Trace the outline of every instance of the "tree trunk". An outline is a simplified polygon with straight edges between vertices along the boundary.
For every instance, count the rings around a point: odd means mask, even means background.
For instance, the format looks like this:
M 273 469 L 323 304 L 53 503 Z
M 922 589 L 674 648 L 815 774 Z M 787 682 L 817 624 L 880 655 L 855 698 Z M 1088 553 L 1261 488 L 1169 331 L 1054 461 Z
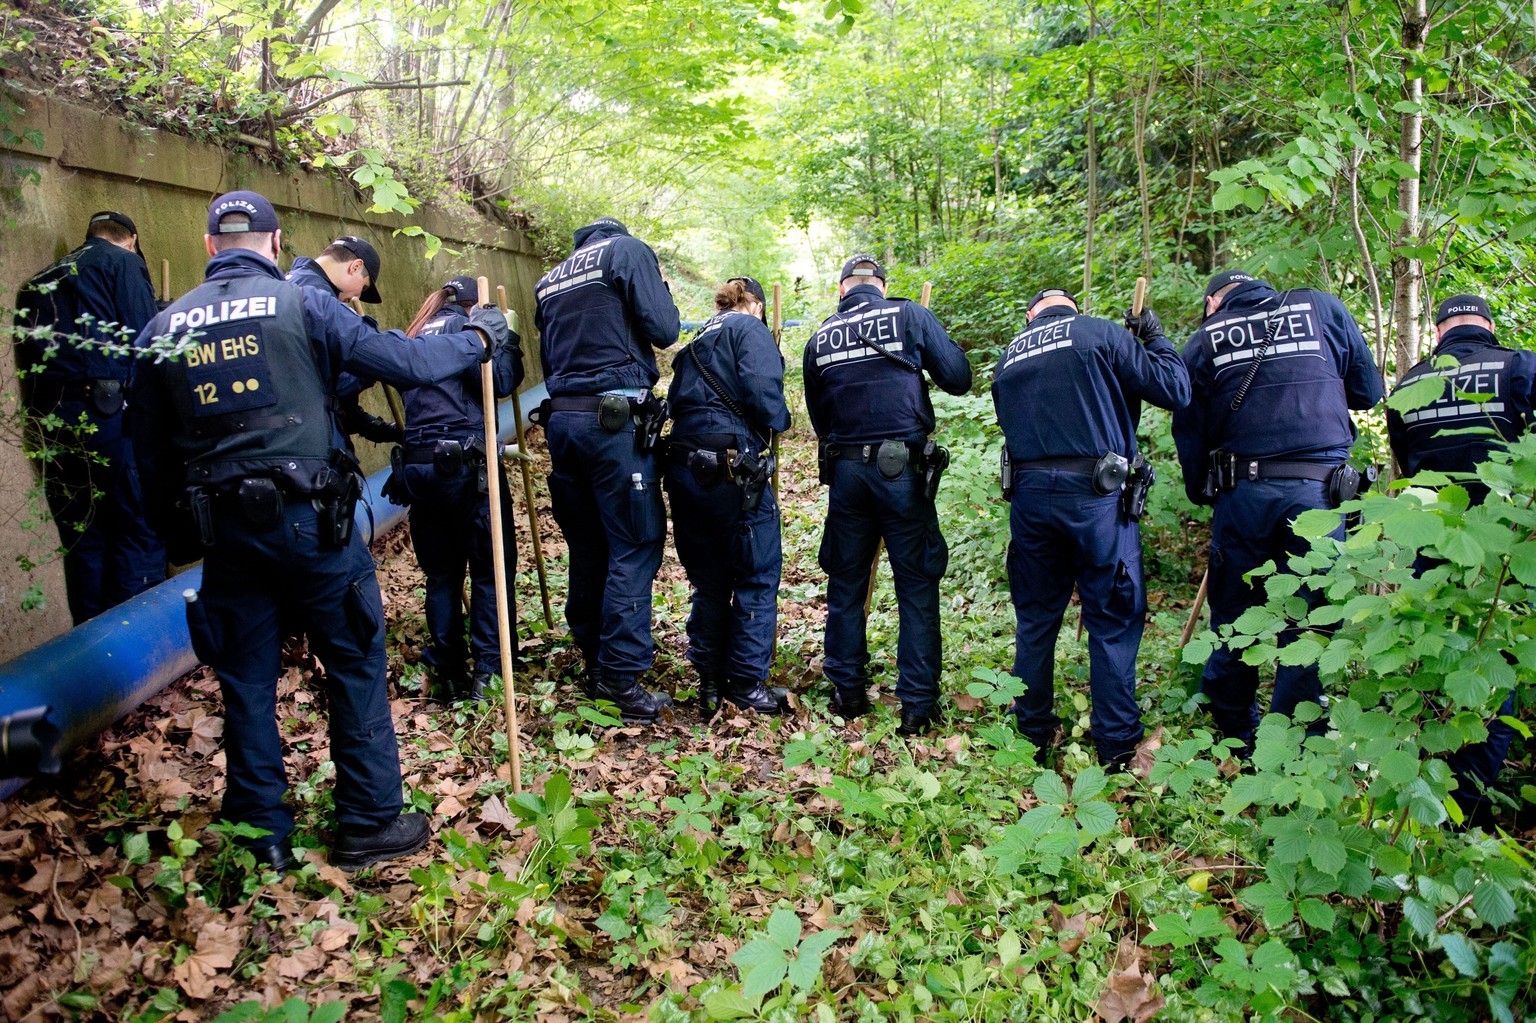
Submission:
M 1093 276 L 1094 237 L 1098 210 L 1098 170 L 1095 113 L 1095 84 L 1094 65 L 1090 56 L 1086 79 L 1087 100 L 1086 105 L 1086 168 L 1087 178 L 1086 201 L 1086 221 L 1083 276 L 1083 284 L 1079 300 L 1079 308 L 1084 314 L 1090 311 Z M 1089 26 L 1088 39 L 1091 45 L 1094 38 L 1096 26 L 1096 4 L 1090 0 L 1089 7 Z
M 1405 6 L 1401 34 L 1405 77 L 1403 98 L 1412 106 L 1402 114 L 1399 147 L 1399 159 L 1413 170 L 1399 181 L 1397 206 L 1400 222 L 1395 241 L 1398 250 L 1393 259 L 1393 305 L 1396 330 L 1396 372 L 1401 375 L 1419 356 L 1422 314 L 1421 297 L 1424 274 L 1423 261 L 1402 251 L 1420 244 L 1420 198 L 1422 163 L 1423 117 L 1422 112 L 1423 82 L 1417 69 L 1423 58 L 1429 22 L 1426 0 L 1410 0 Z

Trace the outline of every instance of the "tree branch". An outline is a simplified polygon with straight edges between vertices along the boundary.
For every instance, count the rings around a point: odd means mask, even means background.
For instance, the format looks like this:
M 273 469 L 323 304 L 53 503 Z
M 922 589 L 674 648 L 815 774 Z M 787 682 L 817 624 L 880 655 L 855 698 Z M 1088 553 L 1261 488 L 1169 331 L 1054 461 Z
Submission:
M 468 80 L 454 80 L 448 81 L 423 83 L 406 81 L 371 82 L 347 87 L 305 104 L 287 107 L 276 116 L 279 121 L 286 123 L 344 95 L 365 91 L 393 90 L 417 90 L 468 85 Z

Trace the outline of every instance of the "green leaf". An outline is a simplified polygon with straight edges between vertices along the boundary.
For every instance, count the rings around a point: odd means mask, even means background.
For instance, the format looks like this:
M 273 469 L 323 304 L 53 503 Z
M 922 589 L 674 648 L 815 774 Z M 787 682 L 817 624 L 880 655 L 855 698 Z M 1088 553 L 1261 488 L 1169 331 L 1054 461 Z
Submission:
M 1007 967 L 1018 959 L 1022 953 L 1022 943 L 1017 933 L 1011 929 L 1007 929 L 999 939 L 997 945 L 999 960 L 1002 966 Z
M 750 1000 L 737 988 L 726 988 L 714 992 L 704 998 L 703 1005 L 710 1020 L 728 1020 L 754 1015 L 761 999 Z
M 767 936 L 780 948 L 786 951 L 792 951 L 798 943 L 802 932 L 802 925 L 799 916 L 789 909 L 779 908 L 771 915 L 767 924 Z
M 1306 923 L 1316 929 L 1324 931 L 1331 931 L 1335 926 L 1337 914 L 1332 906 L 1318 899 L 1312 898 L 1302 899 L 1298 907 L 1299 914 Z
M 1348 861 L 1348 854 L 1342 838 L 1335 834 L 1319 834 L 1314 836 L 1308 856 L 1310 860 L 1317 869 L 1331 876 L 1336 876 Z
M 1417 896 L 1408 896 L 1403 901 L 1403 914 L 1412 929 L 1422 937 L 1427 938 L 1432 937 L 1437 931 L 1437 918 L 1435 912 L 1429 905 Z
M 1448 933 L 1441 936 L 1441 947 L 1449 960 L 1460 974 L 1467 977 L 1477 977 L 1481 971 L 1476 948 L 1464 936 L 1454 933 Z
M 1452 672 L 1444 678 L 1444 693 L 1462 707 L 1473 708 L 1480 708 L 1484 706 L 1492 692 L 1492 688 L 1486 679 L 1478 672 L 1461 669 Z
M 1096 800 L 1082 804 L 1076 811 L 1075 816 L 1078 825 L 1086 835 L 1094 838 L 1109 834 L 1116 830 L 1117 816 L 1114 806 L 1104 801 Z
M 1494 928 L 1500 928 L 1511 922 L 1515 917 L 1516 907 L 1514 900 L 1509 891 L 1502 886 L 1489 881 L 1482 881 L 1474 888 L 1472 906 L 1478 917 L 1485 923 Z
M 1239 181 L 1232 181 L 1219 187 L 1212 197 L 1212 207 L 1215 212 L 1223 212 L 1234 208 L 1243 200 L 1245 188 Z
M 1071 792 L 1071 798 L 1073 802 L 1080 804 L 1084 803 L 1103 792 L 1106 786 L 1107 778 L 1106 774 L 1102 768 L 1096 765 L 1091 765 L 1080 772 L 1073 782 Z
M 316 1008 L 309 1017 L 310 1023 L 338 1023 L 345 1016 L 348 1005 L 344 1002 L 330 1002 Z
M 1382 524 L 1385 536 L 1406 547 L 1417 549 L 1439 542 L 1445 531 L 1445 524 L 1441 516 L 1433 512 L 1408 506 L 1403 502 L 1398 502 L 1402 506 L 1384 519 Z
M 1036 796 L 1042 803 L 1055 806 L 1064 806 L 1068 801 L 1067 788 L 1062 778 L 1057 773 L 1050 771 L 1045 771 L 1037 778 L 1034 786 Z

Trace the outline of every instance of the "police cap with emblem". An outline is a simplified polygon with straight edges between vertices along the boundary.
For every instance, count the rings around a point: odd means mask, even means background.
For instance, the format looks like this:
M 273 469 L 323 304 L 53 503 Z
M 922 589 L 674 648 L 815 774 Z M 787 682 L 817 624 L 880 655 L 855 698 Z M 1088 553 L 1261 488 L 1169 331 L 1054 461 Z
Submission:
M 448 302 L 461 304 L 466 303 L 473 304 L 479 301 L 477 281 L 467 276 L 455 276 L 447 281 L 444 286 Z
M 226 193 L 219 197 L 210 205 L 208 215 L 208 234 L 249 233 L 271 233 L 279 230 L 279 222 L 274 207 L 267 199 L 254 191 L 242 190 Z M 239 222 L 221 223 L 222 218 L 231 214 L 245 214 L 248 220 Z
M 1435 321 L 1437 325 L 1450 318 L 1462 315 L 1480 316 L 1492 323 L 1492 316 L 1486 300 L 1479 296 L 1470 294 L 1461 294 L 1445 299 L 1438 307 Z
M 1238 270 L 1227 270 L 1213 276 L 1208 284 L 1204 294 L 1206 298 L 1212 297 L 1231 284 L 1252 282 L 1258 279 L 1252 275 Z
M 885 268 L 872 254 L 861 253 L 853 256 L 844 264 L 839 281 L 852 277 L 876 278 L 883 282 L 887 279 Z M 861 268 L 860 264 L 868 264 Z
M 369 281 L 368 285 L 359 295 L 361 302 L 369 304 L 381 304 L 381 299 L 377 288 L 381 267 L 380 257 L 375 248 L 368 242 L 356 236 L 340 236 L 332 244 L 346 249 L 363 262 Z

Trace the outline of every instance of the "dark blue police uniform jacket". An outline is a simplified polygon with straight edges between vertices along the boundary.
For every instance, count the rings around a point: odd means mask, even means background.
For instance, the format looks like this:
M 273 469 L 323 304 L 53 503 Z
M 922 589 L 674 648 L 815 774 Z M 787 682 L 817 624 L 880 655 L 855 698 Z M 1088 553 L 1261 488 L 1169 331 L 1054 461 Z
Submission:
M 1368 409 L 1382 399 L 1382 384 L 1369 348 L 1352 316 L 1337 298 L 1320 290 L 1296 289 L 1280 294 L 1262 280 L 1239 285 L 1191 337 L 1182 352 L 1194 392 L 1190 404 L 1173 416 L 1173 432 L 1188 494 L 1195 503 L 1213 503 L 1204 493 L 1209 454 L 1218 448 L 1234 452 L 1241 459 L 1339 464 L 1346 459 L 1355 434 L 1349 411 Z M 1283 570 L 1289 555 L 1309 549 L 1292 531 L 1291 522 L 1305 510 L 1328 507 L 1324 483 L 1312 479 L 1246 479 L 1214 498 L 1208 591 L 1213 629 L 1232 622 L 1248 607 L 1263 602 L 1262 591 L 1243 582 L 1242 576 L 1272 558 Z M 1234 651 L 1221 646 L 1206 665 L 1202 683 L 1217 724 L 1226 735 L 1250 741 L 1260 719 L 1256 702 L 1257 668 L 1244 664 Z M 1271 711 L 1289 715 L 1300 702 L 1319 702 L 1322 697 L 1316 669 L 1278 666 Z M 1271 322 L 1270 343 L 1236 412 L 1230 408 L 1247 378 Z
M 946 393 L 965 394 L 973 380 L 969 362 L 930 311 L 915 302 L 884 298 L 873 284 L 851 288 L 805 346 L 803 372 L 808 412 L 821 443 L 832 445 L 829 511 L 818 560 L 828 575 L 828 613 L 824 667 L 828 679 L 841 690 L 861 690 L 867 682 L 868 653 L 863 608 L 873 558 L 883 537 L 892 567 L 899 611 L 896 693 L 905 710 L 926 714 L 937 701 L 942 652 L 938 616 L 938 585 L 947 567 L 948 554 L 932 503 L 922 493 L 920 472 L 910 463 L 897 480 L 886 480 L 872 460 L 879 441 L 894 440 L 920 445 L 936 425 L 923 371 Z
M 1439 399 L 1406 413 L 1387 408 L 1387 422 L 1392 451 L 1408 477 L 1425 470 L 1470 475 L 1501 441 L 1513 440 L 1526 431 L 1536 404 L 1536 353 L 1499 346 L 1491 330 L 1464 324 L 1444 332 L 1431 356 L 1417 363 L 1397 384 L 1400 389 L 1433 374 L 1446 378 L 1447 387 Z M 1501 770 L 1516 733 L 1499 717 L 1515 713 L 1513 693 L 1489 723 L 1486 742 L 1469 744 L 1447 758 L 1457 777 L 1471 783 L 1458 786 L 1456 797 L 1469 812 L 1484 800 L 1477 788 L 1493 784 Z M 1461 480 L 1475 504 L 1488 497 L 1488 486 L 1475 479 Z M 1420 570 L 1429 567 L 1428 559 L 1420 558 Z M 1491 432 L 1465 432 L 1475 426 Z M 1475 402 L 1465 395 L 1478 395 Z
M 1064 305 L 1045 308 L 1005 349 L 994 374 L 993 400 L 1014 465 L 1008 571 L 1017 624 L 1015 673 L 1027 687 L 1014 706 L 1022 732 L 1043 749 L 1061 721 L 1053 709 L 1054 650 L 1064 611 L 1076 582 L 1089 635 L 1092 732 L 1100 758 L 1107 763 L 1132 752 L 1144 733 L 1135 696 L 1136 659 L 1146 614 L 1139 527 L 1121 512 L 1120 493 L 1097 494 L 1088 463 L 1111 451 L 1131 459 L 1137 452 L 1135 433 L 1143 400 L 1171 411 L 1189 402 L 1189 377 L 1175 347 L 1162 335 L 1143 345 L 1124 328 L 1108 320 L 1082 316 Z
M 666 525 L 655 452 L 638 453 L 633 420 L 614 434 L 604 430 L 595 411 L 554 411 L 545 425 L 550 450 L 552 510 L 569 547 L 569 574 L 566 617 L 589 671 L 600 671 L 610 686 L 620 688 L 650 667 L 654 651 L 651 628 L 652 585 L 662 557 Z M 536 283 L 536 325 L 541 332 L 540 357 L 551 398 L 589 397 L 612 391 L 639 397 L 659 378 L 654 351 L 676 341 L 681 320 L 652 249 L 607 217 L 574 232 L 575 252 Z
M 481 367 L 474 366 L 447 380 L 402 392 L 406 416 L 404 488 L 410 499 L 411 539 L 421 568 L 426 577 L 425 612 L 431 642 L 422 659 L 448 676 L 462 674 L 466 655 L 472 655 L 476 672 L 502 674 L 488 496 L 479 488 L 485 463 Z M 510 343 L 498 349 L 492 359 L 493 389 L 498 399 L 510 396 L 524 377 L 521 350 Z M 453 333 L 465 328 L 468 316 L 460 305 L 449 305 L 423 327 L 421 334 Z M 502 542 L 510 579 L 517 563 L 513 516 L 502 514 Z M 471 586 L 469 645 L 466 649 L 461 594 L 467 565 Z M 462 451 L 478 450 L 478 454 L 457 460 L 433 457 L 439 442 L 457 443 Z M 499 473 L 503 509 L 512 507 L 505 473 Z
M 75 344 L 76 340 L 127 347 L 158 311 L 144 258 L 101 238 L 92 238 L 30 279 L 17 296 L 17 365 L 22 372 L 21 385 L 33 415 L 57 414 L 67 426 L 54 437 L 55 454 L 43 467 L 45 496 L 60 530 L 67 598 L 76 625 L 164 580 L 166 576 L 166 549 L 145 521 L 141 485 L 123 425 L 123 402 L 134 361 L 131 355 Z M 51 337 L 38 336 L 43 328 L 51 328 Z M 75 429 L 83 421 L 93 429 Z
M 335 798 L 337 824 L 343 829 L 361 831 L 382 826 L 398 815 L 402 806 L 399 759 L 387 693 L 382 602 L 370 553 L 357 532 L 341 550 L 322 544 L 314 503 L 298 494 L 285 501 L 278 526 L 251 526 L 227 495 L 213 501 L 214 544 L 205 551 L 202 589 L 187 611 L 195 649 L 219 676 L 225 706 L 228 765 L 223 817 L 268 830 L 271 842 L 284 841 L 293 829 L 293 815 L 283 803 L 286 781 L 276 713 L 276 680 L 281 667 L 281 640 L 290 627 L 302 629 L 325 666 L 329 682 L 332 755 L 337 771 Z M 285 283 L 276 264 L 251 250 L 233 249 L 219 253 L 207 264 L 206 284 L 260 275 L 276 283 L 281 302 L 301 302 L 303 338 L 289 344 L 307 344 L 320 387 L 330 386 L 344 369 L 404 386 L 435 381 L 477 365 L 484 346 L 474 331 L 412 339 L 399 332 L 380 333 L 329 296 Z M 182 421 L 161 365 L 145 360 L 134 378 L 131 430 L 148 492 L 159 499 L 150 506 L 169 522 L 169 501 L 180 497 L 187 484 L 188 466 L 176 452 L 197 436 L 194 425 Z M 147 326 L 135 344 L 145 349 L 155 340 L 166 313 Z M 212 304 L 206 322 L 236 313 Z M 212 347 L 209 357 L 221 365 L 231 356 Z M 243 345 L 240 357 L 254 360 L 259 353 Z
M 724 675 L 746 682 L 766 680 L 772 663 L 776 636 L 776 602 L 782 567 L 779 509 L 770 483 L 755 511 L 742 510 L 742 488 L 718 475 L 702 479 L 685 464 L 689 450 L 714 450 L 720 459 L 730 450 L 763 453 L 774 433 L 782 433 L 791 423 L 784 396 L 784 360 L 767 326 L 759 318 L 730 310 L 712 317 L 674 359 L 669 398 L 673 420 L 666 482 L 674 525 L 674 541 L 693 590 L 688 626 L 688 658 L 702 674 Z M 737 415 L 704 377 L 706 370 L 746 418 Z
M 377 382 L 345 371 L 338 375 L 332 394 L 335 400 L 336 423 L 347 447 L 351 450 L 350 435 L 360 431 L 359 420 L 367 415 L 360 403 L 360 394 Z M 297 257 L 285 278 L 305 288 L 315 290 L 336 300 L 347 313 L 358 315 L 350 306 L 340 302 L 339 291 L 316 261 L 308 257 Z

